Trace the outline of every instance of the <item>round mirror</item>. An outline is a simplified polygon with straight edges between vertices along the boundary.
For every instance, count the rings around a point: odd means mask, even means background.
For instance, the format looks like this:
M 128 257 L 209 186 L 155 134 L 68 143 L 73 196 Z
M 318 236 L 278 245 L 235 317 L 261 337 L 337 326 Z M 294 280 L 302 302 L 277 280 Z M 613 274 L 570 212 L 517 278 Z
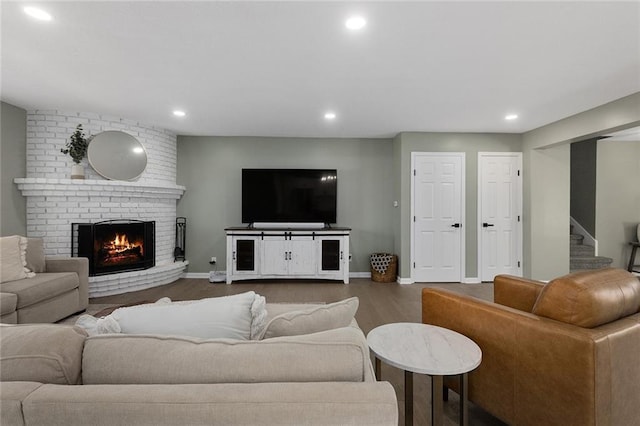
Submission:
M 142 144 L 134 137 L 122 131 L 104 131 L 92 137 L 87 150 L 88 161 L 97 173 L 106 178 L 112 180 L 125 180 L 129 181 L 134 180 L 140 176 L 146 168 L 147 162 L 147 154 Z

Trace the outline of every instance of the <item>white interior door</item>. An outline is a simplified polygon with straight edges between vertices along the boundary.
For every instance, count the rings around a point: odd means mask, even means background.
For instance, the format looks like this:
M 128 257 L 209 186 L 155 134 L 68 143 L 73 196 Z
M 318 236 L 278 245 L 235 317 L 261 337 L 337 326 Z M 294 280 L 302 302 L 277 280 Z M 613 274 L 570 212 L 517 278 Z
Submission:
M 522 153 L 484 153 L 480 152 L 478 158 L 478 208 L 479 212 L 478 237 L 478 256 L 480 276 L 481 281 L 492 281 L 496 275 L 501 274 L 522 275 Z
M 417 282 L 461 282 L 463 277 L 464 243 L 463 219 L 464 203 L 464 153 L 412 153 L 413 176 L 412 183 L 412 281 Z

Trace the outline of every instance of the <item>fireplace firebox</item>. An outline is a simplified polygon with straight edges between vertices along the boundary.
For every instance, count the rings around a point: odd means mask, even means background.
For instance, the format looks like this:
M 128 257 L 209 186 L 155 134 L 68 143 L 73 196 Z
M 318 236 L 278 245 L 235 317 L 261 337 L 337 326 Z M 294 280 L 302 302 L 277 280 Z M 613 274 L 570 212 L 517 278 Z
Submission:
M 145 269 L 155 266 L 155 221 L 111 220 L 94 223 L 72 223 L 72 239 L 71 244 L 72 256 L 89 258 L 89 275 L 93 276 Z

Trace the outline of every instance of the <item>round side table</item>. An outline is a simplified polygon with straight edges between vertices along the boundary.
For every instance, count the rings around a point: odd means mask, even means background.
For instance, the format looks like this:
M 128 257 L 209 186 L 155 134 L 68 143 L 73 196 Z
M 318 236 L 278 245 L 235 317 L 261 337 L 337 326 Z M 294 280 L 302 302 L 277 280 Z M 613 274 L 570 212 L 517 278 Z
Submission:
M 445 328 L 418 323 L 393 323 L 380 326 L 370 331 L 367 337 L 368 345 L 375 357 L 376 378 L 380 381 L 380 360 L 405 371 L 405 425 L 413 425 L 413 373 L 431 375 L 432 385 L 432 405 L 431 422 L 433 426 L 443 424 L 443 376 L 460 375 L 460 425 L 468 425 L 467 373 L 478 367 L 481 363 L 482 353 L 478 345 L 466 336 Z

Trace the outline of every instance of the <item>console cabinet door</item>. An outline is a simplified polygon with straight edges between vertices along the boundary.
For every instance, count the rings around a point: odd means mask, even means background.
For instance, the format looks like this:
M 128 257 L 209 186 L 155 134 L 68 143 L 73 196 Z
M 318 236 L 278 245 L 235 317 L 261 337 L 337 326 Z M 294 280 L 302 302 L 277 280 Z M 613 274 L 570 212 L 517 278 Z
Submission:
M 261 242 L 261 253 L 262 255 L 261 274 L 266 275 L 288 275 L 289 252 L 288 254 L 289 241 L 281 236 L 276 236 L 272 237 L 266 236 Z
M 320 239 L 320 260 L 319 271 L 332 273 L 337 272 L 342 270 L 343 259 L 344 255 L 342 249 L 342 239 L 330 238 Z
M 315 249 L 315 241 L 310 237 L 293 237 L 286 239 L 280 236 L 276 237 L 271 237 L 265 236 L 263 241 L 261 241 L 262 251 L 262 261 L 261 274 L 266 275 L 309 275 L 313 276 L 316 270 Z
M 289 240 L 289 251 L 288 272 L 292 275 L 303 275 L 314 276 L 316 272 L 316 250 L 315 252 L 316 242 L 310 237 L 294 237 Z
M 255 274 L 258 269 L 257 248 L 256 239 L 253 237 L 235 237 L 233 240 L 233 274 Z

